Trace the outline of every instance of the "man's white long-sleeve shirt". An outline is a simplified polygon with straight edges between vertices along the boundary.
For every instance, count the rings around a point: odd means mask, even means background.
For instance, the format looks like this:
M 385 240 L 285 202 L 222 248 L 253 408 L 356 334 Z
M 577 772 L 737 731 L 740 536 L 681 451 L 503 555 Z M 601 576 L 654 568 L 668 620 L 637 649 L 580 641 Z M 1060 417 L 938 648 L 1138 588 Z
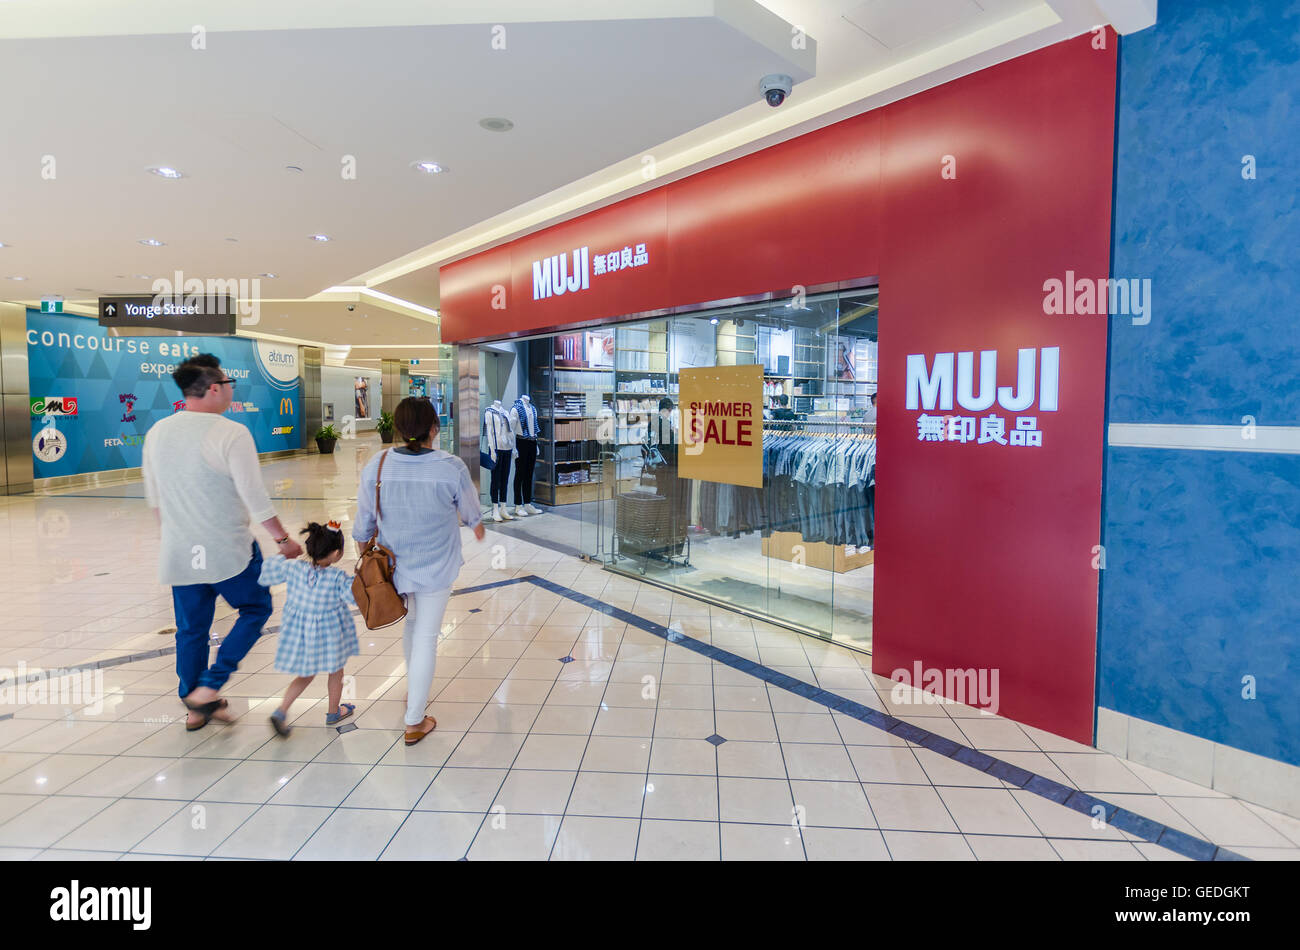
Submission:
M 241 573 L 250 563 L 253 539 L 249 522 L 264 522 L 275 514 L 261 477 L 255 444 L 249 429 L 220 414 L 182 411 L 151 426 L 143 445 L 143 476 L 148 503 L 161 511 L 160 582 L 171 586 L 220 582 Z

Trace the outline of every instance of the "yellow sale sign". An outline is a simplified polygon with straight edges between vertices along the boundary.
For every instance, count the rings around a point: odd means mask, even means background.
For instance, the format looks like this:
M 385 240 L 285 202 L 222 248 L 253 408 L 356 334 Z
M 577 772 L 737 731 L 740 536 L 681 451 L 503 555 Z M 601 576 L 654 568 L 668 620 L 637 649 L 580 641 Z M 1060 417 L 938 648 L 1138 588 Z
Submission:
M 679 398 L 682 417 L 682 434 L 679 449 L 679 476 L 685 478 L 754 487 L 762 487 L 762 436 L 763 366 L 753 365 L 681 369 Z

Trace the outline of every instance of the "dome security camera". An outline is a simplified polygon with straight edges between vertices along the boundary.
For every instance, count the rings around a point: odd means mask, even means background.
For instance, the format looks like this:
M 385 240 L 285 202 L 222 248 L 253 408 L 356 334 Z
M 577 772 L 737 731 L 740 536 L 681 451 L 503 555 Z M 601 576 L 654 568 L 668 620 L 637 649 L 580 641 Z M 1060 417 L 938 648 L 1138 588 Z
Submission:
M 769 74 L 760 81 L 760 91 L 769 106 L 776 108 L 781 106 L 792 91 L 793 81 L 788 75 L 780 74 Z
M 353 305 L 347 305 L 347 309 L 349 312 L 353 312 L 355 310 L 355 306 Z

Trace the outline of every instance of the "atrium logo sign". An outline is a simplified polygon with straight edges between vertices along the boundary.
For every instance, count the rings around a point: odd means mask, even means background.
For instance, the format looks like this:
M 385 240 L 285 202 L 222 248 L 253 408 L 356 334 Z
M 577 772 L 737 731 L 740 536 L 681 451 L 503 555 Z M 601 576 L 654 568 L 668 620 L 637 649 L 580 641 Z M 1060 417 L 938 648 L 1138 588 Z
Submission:
M 282 390 L 297 384 L 299 376 L 298 350 L 297 346 L 285 346 L 262 340 L 255 340 L 254 346 L 260 368 L 265 376 L 273 385 Z
M 1005 418 L 995 412 L 980 418 L 977 436 L 975 416 L 952 415 L 932 416 L 926 413 L 937 410 L 953 412 L 955 391 L 956 406 L 973 413 L 984 412 L 996 404 L 1006 412 L 1021 413 L 1037 404 L 1038 413 L 1058 411 L 1060 347 L 1046 347 L 1041 349 L 1025 348 L 1018 349 L 1016 386 L 997 386 L 997 350 L 980 352 L 978 394 L 975 388 L 974 351 L 938 353 L 928 367 L 925 354 L 910 354 L 907 358 L 905 406 L 909 411 L 926 410 L 917 419 L 918 441 L 995 443 L 1003 446 L 1042 447 L 1043 434 L 1037 425 L 1037 416 L 1016 416 L 1013 429 L 1007 431 Z
M 572 253 L 572 273 L 569 273 L 569 254 L 565 252 L 532 262 L 533 301 L 589 289 L 592 277 L 611 274 L 621 270 L 642 267 L 650 262 L 646 243 L 639 243 L 634 247 L 630 245 L 607 253 L 599 253 L 592 257 L 588 247 L 575 248 Z

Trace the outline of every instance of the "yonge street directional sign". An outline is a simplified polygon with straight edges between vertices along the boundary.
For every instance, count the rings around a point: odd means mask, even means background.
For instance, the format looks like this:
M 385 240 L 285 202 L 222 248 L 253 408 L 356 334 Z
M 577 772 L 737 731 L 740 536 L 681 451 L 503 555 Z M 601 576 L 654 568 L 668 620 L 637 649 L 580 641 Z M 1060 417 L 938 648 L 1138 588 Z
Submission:
M 99 324 L 106 327 L 147 328 L 174 330 L 206 335 L 235 335 L 237 304 L 231 296 L 197 295 L 167 295 L 114 296 L 99 298 Z

